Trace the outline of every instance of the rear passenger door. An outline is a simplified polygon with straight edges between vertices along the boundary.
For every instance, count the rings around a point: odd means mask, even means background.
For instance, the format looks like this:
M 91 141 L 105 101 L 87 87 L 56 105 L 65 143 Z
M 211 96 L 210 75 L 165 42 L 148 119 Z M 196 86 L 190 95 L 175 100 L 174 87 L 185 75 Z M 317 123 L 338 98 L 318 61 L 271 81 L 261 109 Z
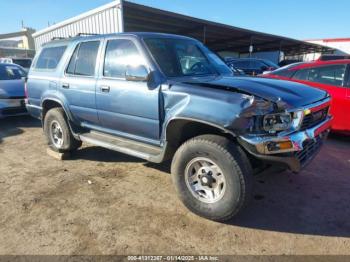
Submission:
M 103 59 L 96 89 L 96 100 L 99 119 L 104 132 L 113 134 L 155 144 L 159 142 L 160 125 L 159 124 L 159 86 L 150 87 L 147 82 L 137 81 L 128 81 L 125 77 L 127 66 L 135 66 L 144 65 L 147 69 L 151 68 L 145 58 L 146 57 L 142 48 L 139 43 L 132 38 L 111 38 L 106 40 L 105 47 L 105 54 Z
M 56 90 L 60 79 L 60 73 L 58 73 L 59 64 L 65 61 L 61 61 L 63 56 L 66 51 L 67 47 L 66 45 L 58 45 L 56 46 L 44 47 L 35 59 L 34 63 L 30 71 L 27 82 L 28 90 L 28 104 L 37 108 L 42 106 L 42 98 L 45 93 L 52 93 L 46 90 Z
M 318 88 L 325 90 L 331 95 L 333 100 L 331 108 L 331 112 L 334 117 L 333 126 L 334 129 L 343 130 L 348 124 L 348 114 L 346 111 L 350 110 L 349 106 L 349 102 L 347 98 L 347 91 L 345 77 L 347 69 L 347 64 L 333 64 L 331 65 L 321 66 L 309 68 L 300 69 L 293 75 L 293 79 L 304 83 L 312 86 Z
M 100 47 L 100 41 L 86 41 L 78 44 L 75 48 L 63 74 L 60 84 L 60 89 L 65 98 L 74 117 L 80 122 L 82 126 L 87 125 L 98 125 L 98 120 L 96 106 L 95 92 L 96 84 L 97 59 Z

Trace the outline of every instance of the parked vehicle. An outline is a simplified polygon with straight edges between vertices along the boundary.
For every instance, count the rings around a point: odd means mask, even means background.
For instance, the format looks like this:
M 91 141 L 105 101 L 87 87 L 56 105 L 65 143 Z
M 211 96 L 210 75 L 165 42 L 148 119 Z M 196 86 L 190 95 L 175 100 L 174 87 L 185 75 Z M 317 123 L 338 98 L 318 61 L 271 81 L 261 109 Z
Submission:
M 278 63 L 279 67 L 282 67 L 296 63 L 298 63 L 302 62 L 302 60 L 292 59 L 287 59 L 283 60 Z
M 5 63 L 12 64 L 12 59 L 8 58 L 0 58 L 0 63 Z
M 0 118 L 10 116 L 27 114 L 24 100 L 25 98 L 24 79 L 26 76 L 26 72 L 20 66 L 13 64 L 8 64 L 2 63 L 0 66 Z
M 231 68 L 236 68 L 242 70 L 245 74 L 254 76 L 260 74 L 266 73 L 270 71 L 272 71 L 278 68 L 279 68 L 279 66 L 270 61 L 265 59 L 246 58 L 242 58 L 240 59 L 233 59 L 226 61 L 227 65 Z
M 20 66 L 27 72 L 29 71 L 32 61 L 32 59 L 30 58 L 0 58 L 0 63 L 16 64 Z
M 297 173 L 316 155 L 328 133 L 332 117 L 328 115 L 330 98 L 326 92 L 293 82 L 245 77 L 233 77 L 232 72 L 224 62 L 197 40 L 180 36 L 152 33 L 124 33 L 118 34 L 71 38 L 54 41 L 43 46 L 41 51 L 37 53 L 28 77 L 28 98 L 27 107 L 31 115 L 42 119 L 43 127 L 49 146 L 56 151 L 64 152 L 76 150 L 84 141 L 157 163 L 172 159 L 171 170 L 172 178 L 180 198 L 189 209 L 206 218 L 222 221 L 230 219 L 246 204 L 251 194 L 253 173 L 272 163 L 288 168 Z M 302 120 L 314 115 L 318 117 L 311 122 Z
M 233 75 L 238 76 L 242 76 L 246 75 L 243 70 L 236 68 L 233 66 L 231 66 L 230 69 L 232 70 L 233 74 Z
M 350 108 L 350 60 L 334 60 L 332 61 L 318 61 L 296 64 L 283 68 L 281 68 L 268 74 L 262 75 L 262 77 L 289 80 L 306 84 L 327 91 L 332 96 L 333 100 L 331 109 L 331 113 L 334 117 L 334 120 L 332 124 L 332 130 L 336 132 L 350 133 Z

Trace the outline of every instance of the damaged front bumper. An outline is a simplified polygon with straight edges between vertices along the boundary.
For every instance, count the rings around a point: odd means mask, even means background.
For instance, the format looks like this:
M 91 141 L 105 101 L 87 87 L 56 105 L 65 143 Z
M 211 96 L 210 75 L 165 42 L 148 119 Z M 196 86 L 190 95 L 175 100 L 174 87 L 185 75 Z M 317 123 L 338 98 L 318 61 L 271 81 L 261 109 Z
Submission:
M 328 115 L 325 120 L 313 127 L 305 130 L 292 133 L 288 135 L 269 137 L 253 136 L 242 136 L 238 137 L 239 143 L 251 154 L 257 158 L 269 162 L 275 162 L 287 165 L 293 172 L 299 172 L 304 167 L 316 156 L 320 149 L 330 130 L 332 117 Z M 277 145 L 287 145 L 280 149 Z

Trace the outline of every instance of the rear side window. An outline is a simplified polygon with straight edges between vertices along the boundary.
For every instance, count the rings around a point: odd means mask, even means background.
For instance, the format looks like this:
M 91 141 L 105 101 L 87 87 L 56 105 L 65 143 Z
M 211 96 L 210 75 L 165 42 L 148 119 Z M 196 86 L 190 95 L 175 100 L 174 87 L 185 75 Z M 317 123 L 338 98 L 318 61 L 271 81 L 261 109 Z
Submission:
M 103 75 L 107 77 L 124 78 L 127 66 L 132 66 L 145 65 L 145 61 L 135 45 L 131 40 L 121 39 L 114 40 L 109 40 L 107 44 L 104 65 Z
M 344 78 L 346 70 L 346 65 L 331 65 L 333 66 L 321 67 L 317 69 L 319 70 L 315 70 L 315 74 L 314 79 L 313 81 L 325 84 L 338 86 L 342 86 L 344 81 Z M 309 76 L 310 78 L 310 73 Z
M 301 80 L 306 80 L 308 81 L 320 83 L 328 85 L 341 86 L 343 85 L 345 73 L 346 71 L 346 65 L 329 65 L 331 66 L 326 66 L 300 70 L 295 74 L 293 78 Z
M 44 48 L 41 52 L 35 65 L 36 70 L 37 69 L 47 69 L 52 70 L 56 68 L 62 57 L 66 49 L 66 46 L 59 46 L 55 47 L 52 47 Z
M 97 55 L 100 43 L 99 41 L 90 41 L 88 42 L 83 42 L 78 45 L 75 50 L 71 58 L 68 66 L 66 71 L 68 74 L 86 76 L 94 76 L 95 72 L 96 62 Z

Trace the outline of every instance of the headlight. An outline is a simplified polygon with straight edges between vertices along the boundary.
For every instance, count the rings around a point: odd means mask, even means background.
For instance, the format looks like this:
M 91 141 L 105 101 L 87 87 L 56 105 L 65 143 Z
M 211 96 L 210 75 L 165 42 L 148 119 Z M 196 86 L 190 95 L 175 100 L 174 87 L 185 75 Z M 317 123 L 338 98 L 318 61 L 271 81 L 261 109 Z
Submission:
M 301 111 L 297 111 L 293 112 L 293 114 L 292 125 L 291 125 L 294 130 L 299 130 L 300 126 L 301 126 L 304 115 L 304 111 L 300 110 Z
M 265 115 L 263 121 L 263 127 L 265 131 L 269 132 L 273 132 L 285 130 L 289 129 L 291 127 L 292 121 L 291 114 L 289 113 L 276 113 L 278 114 L 273 114 Z

